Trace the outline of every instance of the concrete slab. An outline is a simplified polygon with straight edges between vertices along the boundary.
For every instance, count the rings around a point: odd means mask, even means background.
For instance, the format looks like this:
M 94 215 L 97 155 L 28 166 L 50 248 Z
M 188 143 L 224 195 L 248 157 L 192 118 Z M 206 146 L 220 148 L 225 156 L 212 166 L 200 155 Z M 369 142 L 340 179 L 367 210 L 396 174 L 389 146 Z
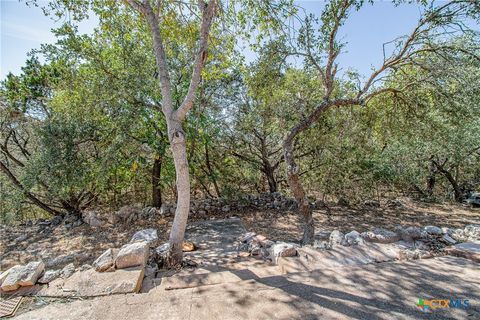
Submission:
M 79 320 L 96 319 L 109 320 L 134 319 L 151 320 L 160 318 L 164 320 L 185 319 L 220 319 L 224 320 L 239 319 L 382 319 L 480 319 L 480 290 L 480 272 L 478 265 L 467 259 L 449 256 L 445 257 L 411 261 L 399 261 L 329 269 L 229 283 L 178 290 L 161 291 L 158 287 L 145 294 L 117 295 L 69 302 L 59 301 L 39 309 L 16 316 L 18 320 L 40 319 L 45 320 L 75 319 Z M 426 299 L 470 299 L 470 308 L 454 308 L 438 309 L 426 314 L 416 306 L 419 298 Z
M 139 293 L 144 276 L 144 268 L 131 268 L 129 269 L 120 269 L 113 272 L 97 272 L 93 269 L 89 269 L 85 271 L 75 273 L 70 277 L 66 279 L 56 279 L 36 293 L 37 296 L 56 297 L 94 297 L 114 294 Z
M 336 246 L 330 250 L 318 250 L 311 247 L 304 247 L 297 249 L 299 257 L 280 257 L 277 263 L 284 273 L 288 273 L 310 271 L 321 269 L 327 269 L 348 266 L 354 266 L 395 260 L 399 258 L 400 248 L 394 244 L 365 243 L 361 245 L 347 247 L 341 246 Z

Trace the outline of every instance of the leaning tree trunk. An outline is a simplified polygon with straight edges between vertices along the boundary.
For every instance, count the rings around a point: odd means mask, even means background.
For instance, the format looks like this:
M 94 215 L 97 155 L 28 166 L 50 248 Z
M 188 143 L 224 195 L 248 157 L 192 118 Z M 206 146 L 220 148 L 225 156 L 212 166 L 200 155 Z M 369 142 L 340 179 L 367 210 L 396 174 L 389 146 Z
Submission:
M 302 244 L 313 244 L 314 240 L 314 222 L 311 208 L 310 207 L 302 184 L 299 178 L 298 170 L 299 170 L 294 158 L 293 152 L 292 141 L 287 139 L 284 143 L 284 151 L 285 161 L 287 165 L 287 182 L 295 198 L 298 205 L 298 210 L 303 218 L 303 233 Z
M 170 250 L 167 256 L 167 266 L 172 267 L 180 265 L 182 261 L 183 255 L 182 246 L 189 212 L 190 200 L 190 187 L 189 170 L 187 157 L 186 142 L 184 132 L 182 129 L 180 122 L 174 122 L 170 124 L 170 133 L 169 135 L 176 173 L 177 201 L 177 206 L 169 240 L 170 246 Z
M 158 208 L 160 208 L 162 204 L 162 200 L 160 184 L 161 170 L 162 163 L 160 158 L 157 156 L 154 161 L 152 171 L 152 206 Z

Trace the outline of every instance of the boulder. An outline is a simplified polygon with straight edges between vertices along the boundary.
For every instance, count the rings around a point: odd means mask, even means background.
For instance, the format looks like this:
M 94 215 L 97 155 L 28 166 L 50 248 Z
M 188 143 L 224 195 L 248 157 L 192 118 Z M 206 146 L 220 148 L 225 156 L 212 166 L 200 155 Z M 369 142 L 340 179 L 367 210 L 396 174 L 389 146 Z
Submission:
M 96 271 L 98 272 L 102 272 L 106 271 L 110 269 L 114 266 L 114 256 L 112 248 L 108 249 L 93 262 L 93 266 Z
M 43 275 L 38 281 L 38 283 L 43 284 L 47 284 L 61 276 L 61 270 L 47 270 Z
M 296 256 L 297 254 L 297 248 L 299 247 L 297 244 L 281 242 L 277 242 L 268 249 L 268 254 L 267 258 L 272 260 L 272 262 L 276 263 L 279 257 L 289 257 Z
M 86 223 L 92 227 L 100 227 L 104 224 L 103 221 L 100 220 L 99 215 L 96 211 L 91 210 L 87 210 L 82 213 L 82 220 Z
M 6 277 L 5 278 L 2 283 L 1 288 L 4 291 L 12 291 L 17 289 L 20 287 L 19 283 L 19 279 L 21 272 L 22 271 L 24 267 L 20 265 L 17 265 L 13 267 L 6 271 L 7 273 Z
M 149 246 L 147 242 L 136 242 L 130 244 L 124 245 L 120 250 L 115 260 L 115 265 L 117 269 L 121 269 L 138 266 L 144 266 L 148 260 L 149 250 Z
M 34 262 L 31 262 L 27 264 L 27 265 L 23 267 L 18 276 L 18 284 L 21 286 L 31 286 L 35 284 L 40 276 L 44 271 L 45 265 L 42 261 L 38 261 Z
M 442 229 L 438 227 L 434 226 L 427 226 L 423 229 L 430 235 L 442 235 L 443 233 Z
M 348 246 L 355 245 L 363 243 L 363 240 L 361 236 L 360 237 L 360 233 L 355 230 L 352 231 L 344 235 L 344 242 L 343 244 Z
M 157 230 L 152 228 L 148 229 L 146 229 L 138 231 L 133 235 L 131 240 L 130 243 L 139 242 L 146 242 L 152 247 L 153 247 L 157 244 L 158 238 Z
M 341 244 L 344 240 L 344 234 L 341 232 L 337 230 L 333 230 L 335 231 L 332 231 L 329 237 L 329 241 L 330 245 L 334 245 Z
M 400 233 L 402 240 L 407 241 L 412 241 L 420 239 L 424 237 L 424 232 L 419 228 L 411 226 L 400 230 Z
M 400 240 L 400 236 L 396 233 L 395 232 L 380 228 L 377 228 L 372 231 L 362 233 L 361 236 L 364 240 L 371 242 L 382 243 L 392 243 L 397 241 Z
M 61 277 L 64 278 L 69 278 L 75 271 L 75 267 L 73 263 L 71 263 L 67 265 L 61 270 Z

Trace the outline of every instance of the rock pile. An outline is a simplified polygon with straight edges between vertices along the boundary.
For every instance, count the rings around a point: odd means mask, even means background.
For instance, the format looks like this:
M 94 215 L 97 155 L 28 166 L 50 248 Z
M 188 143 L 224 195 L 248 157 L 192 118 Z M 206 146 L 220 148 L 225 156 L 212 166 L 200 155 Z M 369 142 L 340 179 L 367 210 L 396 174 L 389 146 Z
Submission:
M 234 211 L 257 210 L 267 209 L 286 210 L 293 210 L 297 207 L 294 198 L 289 198 L 277 192 L 278 193 L 264 193 L 257 195 L 247 195 L 235 200 L 236 199 L 209 198 L 201 200 L 192 200 L 190 210 L 190 216 L 201 218 L 206 218 L 208 214 L 215 214 L 226 213 Z M 176 205 L 165 203 L 160 209 L 152 207 L 141 208 L 137 206 L 125 206 L 113 213 L 108 217 L 108 221 L 113 224 L 118 223 L 130 223 L 142 219 L 150 219 L 161 216 L 170 216 L 175 215 Z M 322 207 L 322 202 L 316 202 L 312 203 L 312 208 Z
M 299 245 L 292 243 L 280 242 L 276 242 L 269 240 L 263 235 L 258 235 L 253 232 L 248 232 L 243 235 L 238 239 L 240 243 L 239 251 L 249 252 L 248 253 L 253 256 L 259 256 L 264 259 L 276 263 L 279 257 L 289 257 L 297 255 L 297 249 Z
M 49 270 L 45 271 L 45 264 L 41 261 L 35 261 L 23 266 L 17 265 L 7 270 L 0 275 L 1 292 L 7 292 L 16 290 L 22 287 L 34 286 L 37 283 L 42 284 L 46 284 L 60 277 L 65 279 L 71 276 L 76 270 L 73 264 L 66 265 L 62 270 Z
M 360 233 L 355 230 L 345 234 L 336 229 L 330 233 L 326 232 L 321 232 L 316 235 L 316 239 L 314 244 L 314 248 L 325 250 L 331 249 L 335 246 L 350 246 L 361 245 L 367 243 L 390 244 L 394 244 L 402 249 L 401 257 L 407 259 L 413 259 L 430 257 L 438 253 L 443 252 L 446 247 L 462 242 L 473 241 L 480 240 L 480 225 L 469 225 L 462 229 L 441 228 L 434 226 L 427 226 L 423 228 L 413 227 L 403 227 L 399 226 L 393 231 L 381 228 L 377 228 L 371 231 Z

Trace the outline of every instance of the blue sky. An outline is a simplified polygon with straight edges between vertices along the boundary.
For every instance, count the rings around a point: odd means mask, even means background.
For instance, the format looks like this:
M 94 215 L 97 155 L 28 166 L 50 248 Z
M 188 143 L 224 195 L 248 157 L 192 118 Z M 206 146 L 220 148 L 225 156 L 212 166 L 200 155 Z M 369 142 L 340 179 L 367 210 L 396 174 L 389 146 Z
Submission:
M 382 44 L 408 32 L 415 26 L 420 14 L 419 8 L 415 5 L 403 5 L 396 7 L 389 1 L 376 1 L 375 5 L 365 5 L 359 12 L 354 12 L 340 33 L 347 43 L 346 52 L 339 57 L 339 61 L 344 71 L 350 68 L 356 69 L 363 74 L 368 74 L 372 65 L 378 65 L 382 58 Z M 1 35 L 0 64 L 0 79 L 4 79 L 9 72 L 17 74 L 27 57 L 27 53 L 34 48 L 38 48 L 41 43 L 51 43 L 55 40 L 50 30 L 60 25 L 62 21 L 56 22 L 45 16 L 39 7 L 28 7 L 25 3 L 14 0 L 0 0 L 0 16 L 1 20 L 0 31 Z M 309 12 L 319 12 L 325 3 L 324 1 L 312 0 L 308 1 L 298 1 L 298 5 L 302 6 Z M 96 23 L 96 18 L 80 24 L 80 31 L 87 33 L 92 31 Z M 47 3 L 39 0 L 40 5 Z

